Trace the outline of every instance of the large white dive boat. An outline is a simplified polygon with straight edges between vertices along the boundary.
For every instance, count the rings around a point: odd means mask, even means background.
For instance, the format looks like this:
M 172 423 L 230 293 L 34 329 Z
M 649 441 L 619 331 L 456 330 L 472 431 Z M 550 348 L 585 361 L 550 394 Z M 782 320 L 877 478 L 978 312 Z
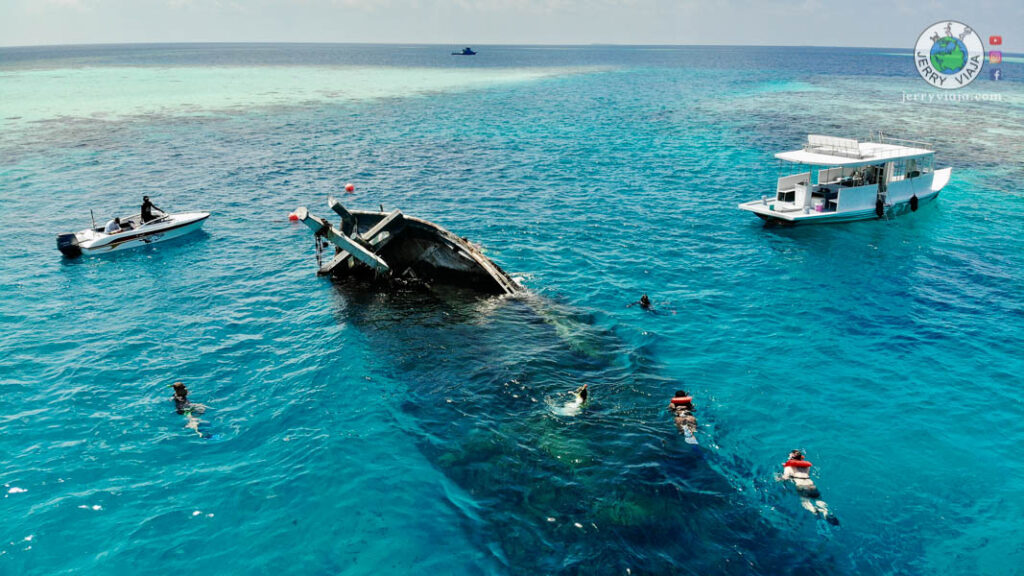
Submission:
M 121 218 L 122 231 L 112 234 L 106 234 L 103 227 L 88 228 L 75 233 L 57 235 L 58 249 L 67 257 L 75 257 L 85 254 L 101 254 L 145 245 L 178 237 L 199 229 L 210 215 L 206 212 L 191 212 L 188 213 L 165 214 L 147 222 L 143 223 L 140 215 Z
M 786 225 L 841 222 L 877 218 L 907 213 L 936 198 L 941 190 L 949 181 L 952 169 L 948 167 L 937 170 L 933 169 L 934 151 L 927 144 L 891 139 L 879 134 L 877 141 L 862 142 L 852 139 L 810 135 L 803 149 L 775 154 L 776 158 L 786 163 L 799 165 L 798 172 L 779 176 L 776 194 L 738 205 L 740 209 L 752 212 L 770 224 Z

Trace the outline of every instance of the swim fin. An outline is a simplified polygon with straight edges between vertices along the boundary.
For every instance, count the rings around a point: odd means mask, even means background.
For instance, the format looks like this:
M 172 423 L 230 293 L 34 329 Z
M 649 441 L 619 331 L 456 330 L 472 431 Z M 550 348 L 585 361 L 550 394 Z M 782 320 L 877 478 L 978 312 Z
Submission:
M 684 430 L 684 441 L 689 444 L 696 445 L 698 444 L 698 441 L 693 433 L 688 430 Z

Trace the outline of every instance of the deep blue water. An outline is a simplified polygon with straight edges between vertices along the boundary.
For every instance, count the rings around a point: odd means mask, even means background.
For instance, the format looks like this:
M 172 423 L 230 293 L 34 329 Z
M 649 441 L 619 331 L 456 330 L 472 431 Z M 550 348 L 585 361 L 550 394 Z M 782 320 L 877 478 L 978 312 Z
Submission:
M 969 93 L 998 93 L 1003 101 L 906 103 L 903 92 L 932 93 L 906 58 L 874 50 L 789 48 L 481 47 L 474 58 L 451 58 L 449 46 L 155 45 L 0 49 L 0 221 L 8 242 L 0 263 L 0 485 L 0 574 L 166 574 L 171 572 L 338 574 L 666 574 L 1015 574 L 1024 566 L 1024 473 L 1020 343 L 1024 334 L 1023 90 L 1019 82 L 976 81 Z M 298 204 L 326 215 L 325 196 L 350 181 L 359 187 L 349 206 L 398 208 L 469 237 L 530 290 L 523 298 L 454 300 L 414 294 L 379 295 L 348 291 L 316 276 L 310 232 L 285 220 Z M 860 137 L 878 129 L 936 144 L 938 164 L 954 166 L 953 179 L 934 204 L 904 218 L 833 226 L 769 230 L 735 205 L 771 190 L 777 175 L 771 154 L 800 146 L 808 132 Z M 133 209 L 144 192 L 164 208 L 214 212 L 202 234 L 104 257 L 64 260 L 55 249 L 54 235 Z M 806 449 L 818 487 L 843 524 L 832 529 L 815 520 L 773 476 L 792 447 Z M 698 408 L 700 449 L 684 444 L 664 406 L 680 386 L 693 393 Z M 210 410 L 203 417 L 207 440 L 184 428 L 166 386 L 181 379 Z M 589 382 L 592 401 L 575 417 L 557 413 L 566 391 Z M 626 306 L 649 292 L 657 313 Z M 315 91 L 292 96 L 290 82 L 315 83 Z M 1024 66 L 1008 63 L 1007 78 L 1024 77 Z M 153 100 L 152 85 L 180 100 Z

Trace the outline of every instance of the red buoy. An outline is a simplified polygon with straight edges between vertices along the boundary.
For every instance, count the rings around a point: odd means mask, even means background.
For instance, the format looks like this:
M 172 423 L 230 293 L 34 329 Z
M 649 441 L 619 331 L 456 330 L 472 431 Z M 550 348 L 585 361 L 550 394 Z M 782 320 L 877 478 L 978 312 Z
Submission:
M 288 217 L 289 221 L 298 221 L 298 215 L 293 212 L 294 213 L 290 213 Z
M 347 183 L 344 188 L 347 193 L 354 193 L 355 188 L 354 184 L 350 183 Z

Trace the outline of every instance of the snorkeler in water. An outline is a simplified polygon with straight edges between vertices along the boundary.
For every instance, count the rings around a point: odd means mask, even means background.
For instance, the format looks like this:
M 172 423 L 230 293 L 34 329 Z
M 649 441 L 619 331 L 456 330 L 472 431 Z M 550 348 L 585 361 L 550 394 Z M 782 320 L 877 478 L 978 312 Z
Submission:
M 172 385 L 174 393 L 173 399 L 178 414 L 185 415 L 187 419 L 185 427 L 194 431 L 201 437 L 205 437 L 203 433 L 198 429 L 201 422 L 196 416 L 205 412 L 207 406 L 200 404 L 191 402 L 188 398 L 189 391 L 185 385 L 179 381 Z
M 674 316 L 678 312 L 674 309 L 655 308 L 652 301 L 646 293 L 641 296 L 640 300 L 627 304 L 627 308 L 638 305 L 643 310 L 653 315 L 658 316 L 670 315 Z
M 695 435 L 697 428 L 697 421 L 694 414 L 695 408 L 692 401 L 692 397 L 684 390 L 677 390 L 671 399 L 668 409 L 672 412 L 675 424 L 680 434 L 684 434 L 684 439 L 687 443 L 694 444 L 698 444 Z
M 588 399 L 589 395 L 589 388 L 587 383 L 575 389 L 564 393 L 570 395 L 571 399 L 563 403 L 559 400 L 556 400 L 551 403 L 551 408 L 554 413 L 563 416 L 577 416 L 581 411 Z
M 573 395 L 575 395 L 581 405 L 587 402 L 589 393 L 588 384 L 584 384 L 572 392 Z
M 826 503 L 821 498 L 820 492 L 810 478 L 808 473 L 812 463 L 806 460 L 801 450 L 792 450 L 786 462 L 782 464 L 784 468 L 783 474 L 777 478 L 781 481 L 792 482 L 801 498 L 801 506 L 813 514 L 826 520 L 830 525 L 839 525 L 838 519 L 830 513 Z
M 633 302 L 627 305 L 627 307 L 631 307 L 635 305 L 639 305 L 641 309 L 648 310 L 652 310 L 652 303 L 647 294 L 643 293 L 639 301 Z
M 185 414 L 186 410 L 190 409 L 191 403 L 188 399 L 189 390 L 187 388 L 181 381 L 175 383 L 171 386 L 174 392 L 173 400 L 176 406 L 176 410 L 178 414 Z

